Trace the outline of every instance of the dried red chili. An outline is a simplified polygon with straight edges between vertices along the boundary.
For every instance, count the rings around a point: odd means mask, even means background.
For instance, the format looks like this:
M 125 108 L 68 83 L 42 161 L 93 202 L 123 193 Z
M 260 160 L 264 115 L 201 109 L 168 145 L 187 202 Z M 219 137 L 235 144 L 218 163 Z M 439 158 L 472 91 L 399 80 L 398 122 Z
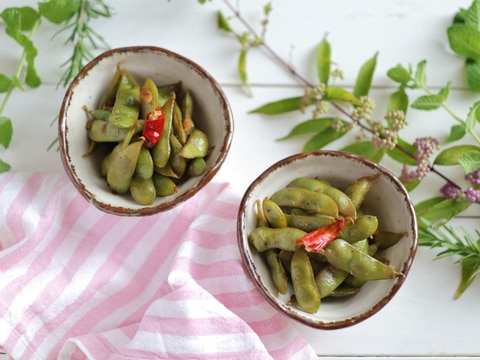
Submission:
M 323 248 L 335 239 L 344 227 L 345 219 L 341 218 L 333 223 L 308 233 L 301 238 L 296 241 L 297 245 L 305 245 L 307 251 L 312 251 L 317 252 Z
M 156 144 L 162 135 L 164 127 L 165 119 L 164 112 L 161 107 L 157 107 L 154 111 L 148 113 L 146 116 L 142 134 L 145 139 L 144 145 L 148 148 L 151 148 L 156 145 Z

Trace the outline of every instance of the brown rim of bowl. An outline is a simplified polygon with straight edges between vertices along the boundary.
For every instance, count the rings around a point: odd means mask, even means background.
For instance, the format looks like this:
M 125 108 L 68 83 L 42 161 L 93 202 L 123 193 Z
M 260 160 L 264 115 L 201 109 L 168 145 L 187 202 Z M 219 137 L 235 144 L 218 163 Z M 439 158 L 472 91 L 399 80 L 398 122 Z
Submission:
M 180 54 L 174 52 L 163 48 L 152 46 L 131 46 L 111 49 L 100 54 L 83 67 L 70 84 L 67 89 L 60 108 L 58 129 L 61 160 L 68 176 L 76 188 L 84 197 L 87 201 L 91 202 L 98 208 L 108 213 L 120 215 L 135 216 L 152 215 L 169 209 L 176 206 L 189 199 L 210 182 L 219 170 L 225 159 L 230 148 L 233 136 L 233 114 L 230 105 L 222 88 L 218 82 L 202 67 L 196 63 Z M 119 53 L 127 53 L 129 52 L 154 52 L 166 54 L 169 57 L 175 58 L 185 63 L 195 70 L 212 85 L 220 100 L 223 108 L 225 121 L 224 123 L 226 134 L 221 145 L 220 155 L 208 170 L 201 178 L 197 185 L 169 201 L 165 202 L 153 207 L 146 206 L 133 209 L 117 206 L 108 205 L 96 199 L 95 195 L 87 189 L 77 175 L 74 167 L 70 161 L 66 132 L 65 114 L 71 100 L 73 94 L 73 90 L 92 68 L 103 59 Z
M 247 272 L 252 279 L 257 289 L 270 304 L 282 313 L 308 326 L 319 329 L 330 330 L 348 327 L 356 324 L 372 316 L 385 306 L 397 292 L 403 284 L 413 262 L 418 246 L 418 241 L 417 224 L 414 207 L 407 191 L 403 185 L 391 171 L 378 164 L 354 154 L 346 152 L 329 150 L 314 151 L 296 154 L 285 158 L 273 164 L 257 177 L 247 189 L 241 200 L 238 212 L 237 223 L 237 240 L 243 264 Z M 248 255 L 250 251 L 244 241 L 243 230 L 245 226 L 245 218 L 246 204 L 249 200 L 251 191 L 270 173 L 277 168 L 287 165 L 296 160 L 319 155 L 337 157 L 341 156 L 350 158 L 362 163 L 372 169 L 379 171 L 388 177 L 399 189 L 402 193 L 409 210 L 412 215 L 411 229 L 410 230 L 413 236 L 412 243 L 409 251 L 409 255 L 403 265 L 402 271 L 404 276 L 397 278 L 394 284 L 388 293 L 377 303 L 365 313 L 343 320 L 326 322 L 310 318 L 296 312 L 291 311 L 287 305 L 279 303 L 276 299 L 261 282 L 254 263 Z

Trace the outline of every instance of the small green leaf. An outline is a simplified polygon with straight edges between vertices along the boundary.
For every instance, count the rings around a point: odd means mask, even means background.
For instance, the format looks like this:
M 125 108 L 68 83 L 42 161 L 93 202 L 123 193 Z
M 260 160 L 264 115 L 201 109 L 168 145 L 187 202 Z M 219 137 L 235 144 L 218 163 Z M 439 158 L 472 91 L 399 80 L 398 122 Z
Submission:
M 477 257 L 468 257 L 461 260 L 461 279 L 459 284 L 454 294 L 454 299 L 458 299 L 468 288 L 472 283 L 480 272 L 480 263 Z
M 378 51 L 374 56 L 365 62 L 362 66 L 357 76 L 356 82 L 354 88 L 353 93 L 355 97 L 359 98 L 362 96 L 368 96 L 370 89 L 373 77 L 374 72 L 376 67 L 376 63 L 378 55 Z
M 417 98 L 411 105 L 411 107 L 420 110 L 433 110 L 437 109 L 441 106 L 444 101 L 444 97 L 441 95 L 435 94 L 431 94 L 433 95 L 424 95 Z
M 327 145 L 345 135 L 347 131 L 345 130 L 337 130 L 331 127 L 328 127 L 318 133 L 309 139 L 305 144 L 302 150 L 305 152 L 318 150 L 323 148 Z M 345 125 L 349 124 L 343 121 Z
M 3 74 L 0 74 L 0 93 L 2 93 L 7 92 L 12 84 L 12 80 L 7 76 Z
M 227 32 L 233 33 L 234 32 L 232 28 L 230 26 L 228 21 L 221 11 L 218 11 L 217 16 L 217 22 L 218 28 Z
M 480 92 L 480 62 L 472 59 L 466 59 L 465 68 L 466 76 L 467 80 L 467 84 L 469 88 L 472 92 Z
M 408 95 L 406 93 L 403 87 L 401 88 L 400 88 L 395 92 L 390 95 L 389 102 L 387 108 L 387 112 L 389 112 L 395 110 L 399 110 L 403 111 L 406 115 L 407 112 L 409 101 Z
M 467 174 L 475 171 L 476 170 L 480 169 L 480 151 L 478 151 L 478 147 L 477 146 L 477 150 L 463 153 L 460 157 L 459 160 L 460 165 L 463 167 L 465 174 Z
M 444 198 L 440 197 L 432 197 L 434 198 L 427 199 L 420 202 L 415 205 L 415 209 L 416 213 L 419 218 L 431 208 L 435 206 L 445 200 Z
M 285 140 L 290 138 L 307 134 L 312 133 L 318 133 L 331 126 L 334 120 L 333 118 L 321 118 L 317 119 L 313 119 L 302 122 L 294 127 L 287 135 L 283 137 L 277 140 Z
M 355 105 L 361 105 L 361 103 L 357 97 L 346 89 L 338 87 L 327 87 L 323 96 L 323 100 L 328 101 L 335 103 L 349 103 Z
M 331 47 L 325 36 L 324 38 L 317 47 L 316 54 L 317 76 L 320 83 L 327 85 L 329 80 L 331 63 Z
M 465 124 L 467 133 L 473 132 L 473 130 L 478 120 L 478 116 L 477 116 L 480 110 L 480 101 L 477 101 L 470 107 Z
M 465 154 L 469 152 L 476 151 L 480 151 L 480 147 L 473 145 L 458 145 L 445 149 L 438 154 L 434 161 L 434 165 L 441 165 L 445 166 L 458 165 L 460 162 L 460 158 Z
M 415 155 L 416 151 L 413 145 L 410 144 L 398 137 L 397 142 L 397 146 L 393 149 L 387 152 L 388 156 L 399 163 L 413 166 L 417 165 L 416 159 L 408 154 Z M 401 149 L 406 150 L 402 151 Z
M 414 180 L 406 182 L 402 182 L 402 183 L 407 191 L 410 192 L 414 190 L 421 182 L 421 180 L 419 179 L 415 179 L 417 180 Z
M 268 103 L 261 106 L 253 110 L 249 111 L 249 113 L 256 113 L 268 115 L 276 115 L 294 111 L 300 109 L 300 103 L 303 97 L 291 97 L 293 98 L 288 98 Z
M 444 101 L 447 100 L 448 97 L 450 92 L 451 85 L 451 81 L 448 81 L 445 87 L 441 88 L 438 93 L 439 96 L 443 97 Z
M 21 31 L 29 31 L 34 27 L 40 16 L 38 12 L 34 9 L 33 8 L 28 6 L 23 6 L 25 7 L 19 7 L 17 8 L 20 13 L 21 19 Z
M 427 78 L 426 73 L 426 64 L 427 64 L 426 60 L 423 60 L 417 64 L 417 68 L 416 69 L 414 78 L 415 84 L 418 88 L 422 88 L 426 87 Z
M 457 215 L 469 208 L 472 203 L 470 201 L 463 198 L 458 199 L 443 199 L 434 205 L 425 210 L 421 212 L 421 221 L 424 223 L 429 223 L 437 225 L 443 224 L 447 222 Z
M 13 132 L 13 128 L 12 123 L 10 119 L 4 116 L 0 116 L 0 145 L 3 145 L 3 147 L 8 148 L 12 138 Z
M 38 3 L 40 14 L 54 24 L 60 24 L 70 19 L 78 10 L 80 6 L 81 2 L 77 1 L 65 0 L 51 0 Z
M 11 168 L 9 164 L 5 162 L 0 159 L 0 173 L 6 172 L 10 170 Z
M 456 124 L 458 125 L 453 125 L 450 130 L 450 133 L 447 139 L 446 138 L 446 142 L 452 142 L 457 141 L 463 138 L 466 134 L 466 129 L 465 125 L 461 124 Z
M 387 71 L 387 76 L 392 79 L 392 80 L 401 84 L 402 85 L 406 85 L 411 79 L 411 70 L 409 70 L 404 67 L 400 64 L 399 63 L 396 67 L 392 68 Z
M 448 37 L 450 46 L 452 50 L 459 55 L 466 58 L 470 58 L 475 60 L 480 61 L 480 33 L 473 28 L 465 24 L 458 24 L 458 23 L 450 26 L 447 30 Z
M 372 145 L 370 141 L 364 141 L 360 142 L 353 143 L 341 149 L 343 151 L 350 152 L 359 155 L 368 159 L 374 162 L 379 163 L 382 159 L 385 154 L 386 150 L 383 148 L 376 148 Z

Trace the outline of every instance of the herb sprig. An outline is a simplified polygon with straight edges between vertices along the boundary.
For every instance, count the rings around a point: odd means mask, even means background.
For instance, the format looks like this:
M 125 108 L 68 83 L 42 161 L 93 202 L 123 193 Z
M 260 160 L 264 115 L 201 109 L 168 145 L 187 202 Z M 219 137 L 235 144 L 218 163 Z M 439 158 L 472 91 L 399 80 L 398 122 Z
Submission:
M 0 19 L 4 22 L 6 34 L 11 38 L 22 48 L 22 52 L 13 75 L 8 75 L 4 72 L 0 72 L 0 93 L 2 97 L 0 103 L 0 145 L 7 149 L 10 145 L 14 131 L 12 119 L 4 114 L 5 108 L 12 93 L 17 90 L 24 91 L 26 87 L 31 88 L 37 88 L 43 83 L 37 71 L 35 63 L 38 54 L 38 50 L 34 43 L 34 37 L 44 18 L 55 25 L 63 26 L 59 31 L 73 30 L 67 41 L 74 43 L 73 55 L 62 65 L 68 67 L 58 83 L 66 86 L 93 55 L 89 48 L 97 49 L 99 44 L 107 46 L 102 37 L 89 26 L 89 20 L 101 17 L 110 17 L 112 13 L 110 7 L 102 0 L 51 0 L 39 2 L 37 10 L 30 6 L 22 6 L 5 8 L 0 14 Z M 0 173 L 11 170 L 11 165 L 0 159 Z
M 256 46 L 263 49 L 305 88 L 304 93 L 294 97 L 277 100 L 258 107 L 250 112 L 271 116 L 296 111 L 304 112 L 310 108 L 311 117 L 293 127 L 290 132 L 278 140 L 285 140 L 299 136 L 310 136 L 301 151 L 317 150 L 325 147 L 355 129 L 360 130 L 360 139 L 340 149 L 358 154 L 379 163 L 387 156 L 403 166 L 399 177 L 409 191 L 413 191 L 431 172 L 445 181 L 439 195 L 416 203 L 416 212 L 419 220 L 420 245 L 442 250 L 438 257 L 458 255 L 462 269 L 462 279 L 454 297 L 459 297 L 471 283 L 480 270 L 479 244 L 473 235 L 464 232 L 464 242 L 457 236 L 452 228 L 445 226 L 449 221 L 480 202 L 480 139 L 476 128 L 480 118 L 480 102 L 475 102 L 468 110 L 465 117 L 455 114 L 448 104 L 451 83 L 449 82 L 438 92 L 430 91 L 427 81 L 427 60 L 422 60 L 415 67 L 398 64 L 387 72 L 388 77 L 398 85 L 398 89 L 390 95 L 384 118 L 376 121 L 371 116 L 376 103 L 368 96 L 377 62 L 377 52 L 359 68 L 353 92 L 333 84 L 335 79 L 342 78 L 343 74 L 339 69 L 332 69 L 331 45 L 325 36 L 318 45 L 316 55 L 317 82 L 313 83 L 302 76 L 288 63 L 280 58 L 277 54 L 243 17 L 238 7 L 234 7 L 228 0 L 223 0 L 233 14 L 230 18 L 218 12 L 218 25 L 220 29 L 235 35 L 241 46 L 239 64 L 252 47 L 245 47 L 241 39 L 248 36 L 239 37 L 230 23 L 231 18 L 239 20 L 249 34 L 248 38 L 257 39 Z M 459 10 L 447 31 L 451 48 L 459 55 L 466 57 L 466 72 L 469 85 L 478 83 L 480 87 L 480 0 L 474 0 L 470 8 Z M 406 115 L 409 109 L 428 111 L 442 109 L 457 122 L 450 129 L 450 134 L 444 143 L 430 136 L 419 137 L 412 142 L 402 138 L 402 131 L 408 124 Z M 460 184 L 447 177 L 442 171 L 446 166 L 458 168 L 465 176 L 465 182 Z M 473 145 L 455 144 L 468 135 L 477 144 Z M 424 93 L 411 101 L 410 90 L 420 90 Z M 245 65 L 240 69 L 240 76 L 244 85 L 247 78 Z M 475 236 L 480 237 L 478 230 Z M 273 9 L 268 5 L 269 12 Z

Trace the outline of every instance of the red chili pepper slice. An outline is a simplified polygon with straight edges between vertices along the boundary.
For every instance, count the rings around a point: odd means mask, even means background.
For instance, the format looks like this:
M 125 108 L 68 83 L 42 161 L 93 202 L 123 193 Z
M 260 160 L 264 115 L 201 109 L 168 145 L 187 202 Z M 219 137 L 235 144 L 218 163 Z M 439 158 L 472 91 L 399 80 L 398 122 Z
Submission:
M 162 135 L 164 127 L 165 119 L 164 112 L 161 107 L 157 107 L 154 111 L 147 113 L 142 134 L 145 139 L 144 145 L 148 148 L 151 148 L 156 145 L 156 144 Z
M 317 252 L 323 248 L 335 239 L 344 227 L 345 219 L 341 218 L 333 223 L 308 233 L 301 238 L 296 241 L 297 245 L 305 245 L 307 251 L 312 251 Z

